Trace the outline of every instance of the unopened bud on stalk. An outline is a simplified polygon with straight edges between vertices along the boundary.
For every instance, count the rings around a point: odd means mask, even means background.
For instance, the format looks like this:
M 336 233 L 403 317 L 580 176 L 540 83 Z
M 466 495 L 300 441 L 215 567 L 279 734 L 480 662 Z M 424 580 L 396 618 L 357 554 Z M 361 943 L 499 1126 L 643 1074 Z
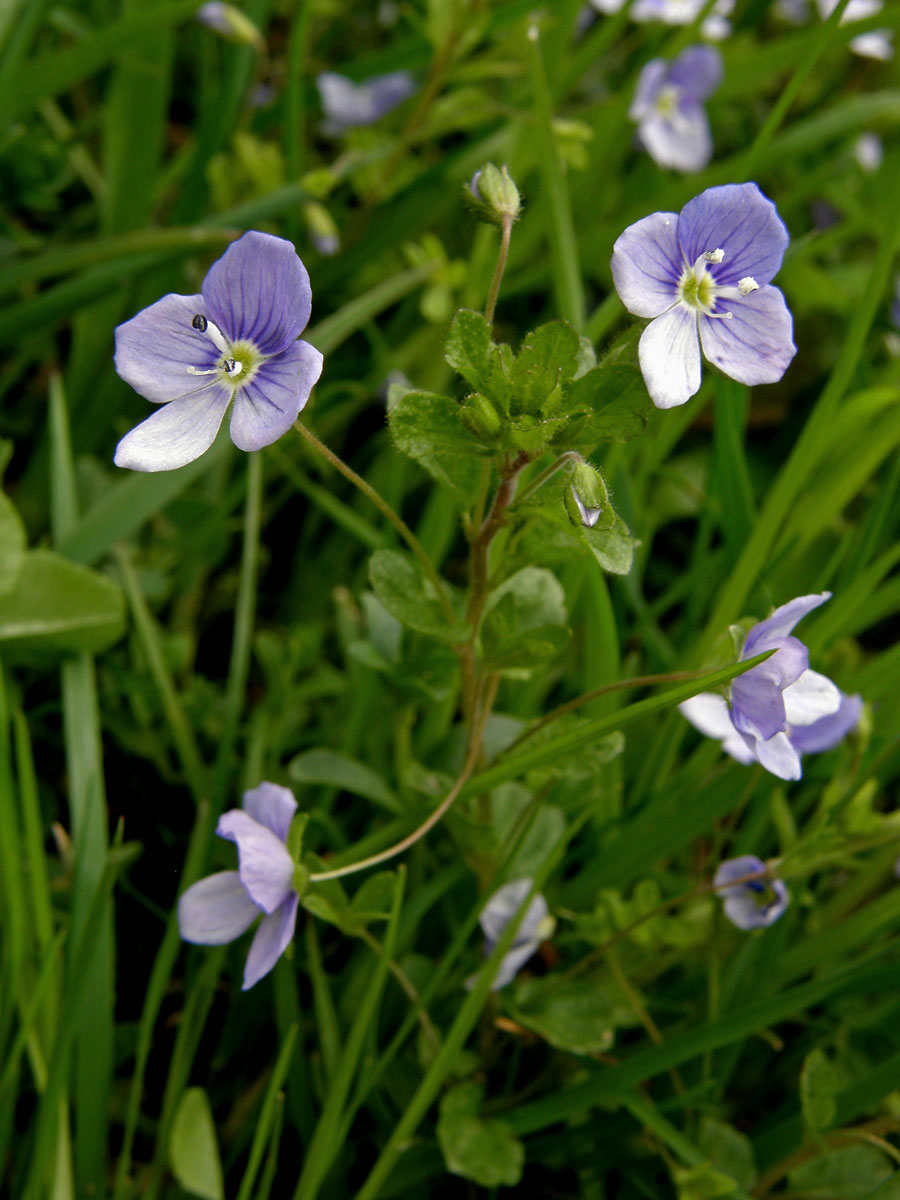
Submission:
M 571 486 L 565 491 L 565 503 L 567 514 L 572 523 L 587 528 L 593 528 L 610 509 L 608 491 L 600 473 L 587 462 L 576 463 L 572 473 Z
M 318 252 L 324 256 L 334 255 L 340 249 L 340 238 L 338 229 L 331 215 L 325 207 L 316 201 L 308 201 L 304 206 L 304 213 L 311 241 Z
M 486 222 L 501 225 L 508 221 L 513 222 L 518 218 L 521 208 L 521 199 L 518 189 L 508 173 L 506 166 L 498 169 L 494 164 L 489 163 L 475 173 L 465 189 L 465 193 L 469 206 L 478 218 Z
M 467 397 L 461 412 L 461 420 L 468 430 L 481 440 L 485 442 L 493 442 L 502 429 L 502 420 L 495 407 L 487 397 L 480 393 L 475 393 Z
M 260 53 L 265 52 L 265 41 L 259 29 L 249 17 L 236 6 L 216 0 L 210 0 L 196 11 L 196 20 L 214 30 L 230 41 L 254 47 Z

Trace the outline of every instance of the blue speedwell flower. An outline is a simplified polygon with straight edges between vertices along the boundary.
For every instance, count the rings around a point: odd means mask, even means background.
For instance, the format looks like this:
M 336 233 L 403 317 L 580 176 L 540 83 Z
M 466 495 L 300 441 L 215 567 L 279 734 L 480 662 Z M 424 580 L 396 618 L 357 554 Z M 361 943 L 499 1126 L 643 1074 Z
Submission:
M 417 85 L 411 74 L 403 69 L 373 77 L 358 83 L 338 73 L 324 72 L 317 76 L 316 82 L 326 120 L 325 132 L 336 133 L 348 128 L 367 126 L 375 123 L 415 93 Z
M 629 16 L 636 22 L 660 22 L 671 25 L 687 25 L 693 23 L 704 7 L 706 0 L 635 0 L 629 11 Z M 712 10 L 706 17 L 701 26 L 702 35 L 713 40 L 721 40 L 729 35 L 732 28 L 728 19 L 734 8 L 734 0 L 717 0 Z M 593 7 L 602 13 L 609 14 L 617 12 L 624 6 L 625 0 L 590 0 Z
M 216 834 L 238 844 L 239 870 L 216 873 L 190 886 L 178 900 L 178 925 L 183 939 L 199 945 L 221 945 L 236 939 L 262 914 L 262 920 L 253 939 L 245 965 L 243 990 L 249 989 L 272 969 L 293 938 L 299 897 L 294 889 L 295 866 L 285 844 L 297 804 L 290 790 L 266 781 L 243 795 L 242 809 L 225 812 L 219 819 Z
M 502 960 L 491 986 L 493 990 L 498 990 L 508 984 L 538 948 L 541 942 L 552 934 L 555 924 L 544 897 L 538 893 L 533 898 L 518 928 L 514 942 Z M 491 896 L 478 919 L 485 937 L 483 952 L 485 959 L 490 955 L 507 926 L 531 889 L 534 881 L 528 877 L 506 883 Z M 467 986 L 472 987 L 474 976 L 467 980 Z
M 657 164 L 684 172 L 698 171 L 709 162 L 713 148 L 709 125 L 702 102 L 718 88 L 722 75 L 722 62 L 720 53 L 711 46 L 697 45 L 687 49 L 670 64 L 662 59 L 653 59 L 642 69 L 629 113 L 630 118 L 638 123 L 638 137 Z
M 860 696 L 845 696 L 830 679 L 808 668 L 808 648 L 790 633 L 801 618 L 830 598 L 828 592 L 800 597 L 776 609 L 768 619 L 754 626 L 747 635 L 739 660 L 744 661 L 770 649 L 777 650 L 770 658 L 731 682 L 730 703 L 719 693 L 702 693 L 678 705 L 681 712 L 699 731 L 722 742 L 723 749 L 742 763 L 760 762 L 768 771 L 787 781 L 801 778 L 800 754 L 820 752 L 837 745 L 858 722 L 863 708 Z
M 714 888 L 723 898 L 725 915 L 737 927 L 744 930 L 766 927 L 774 923 L 786 910 L 790 897 L 786 885 L 772 874 L 764 862 L 752 855 L 745 855 L 721 863 L 716 872 L 713 883 Z
M 712 187 L 687 203 L 680 213 L 656 213 L 629 226 L 615 243 L 611 266 L 616 289 L 626 308 L 636 316 L 653 318 L 640 337 L 638 362 L 653 403 L 662 409 L 682 404 L 698 391 L 701 378 L 701 344 L 706 358 L 734 380 L 750 385 L 780 380 L 795 353 L 792 318 L 780 289 L 769 285 L 781 264 L 790 237 L 774 206 L 753 183 Z
M 231 245 L 206 275 L 200 295 L 167 295 L 116 329 L 115 367 L 119 375 L 143 397 L 163 407 L 130 432 L 117 445 L 114 461 L 119 466 L 141 471 L 170 470 L 195 460 L 212 444 L 228 407 L 233 405 L 229 431 L 234 444 L 245 451 L 259 450 L 287 432 L 306 402 L 322 371 L 322 354 L 309 343 L 298 339 L 309 319 L 312 298 L 308 275 L 291 242 L 253 230 Z

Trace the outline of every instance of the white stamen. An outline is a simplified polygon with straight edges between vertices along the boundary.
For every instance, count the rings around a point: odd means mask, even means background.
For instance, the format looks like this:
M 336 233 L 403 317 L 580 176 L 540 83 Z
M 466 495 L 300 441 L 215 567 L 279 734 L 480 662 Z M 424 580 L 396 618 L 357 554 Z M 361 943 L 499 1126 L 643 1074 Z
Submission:
M 186 369 L 187 373 L 195 376 L 210 375 L 218 374 L 218 368 L 205 369 L 201 369 L 191 366 L 187 366 Z
M 733 319 L 733 314 L 730 310 L 722 313 L 715 313 L 706 311 L 704 315 L 711 318 L 718 319 Z
M 711 251 L 704 252 L 701 257 L 707 262 L 712 263 L 721 263 L 724 258 L 724 250 L 718 248 Z
M 753 277 L 748 276 L 738 280 L 738 288 L 742 296 L 745 296 L 756 290 L 759 290 L 759 285 Z
M 191 323 L 193 328 L 199 332 L 207 334 L 211 338 L 217 349 L 224 353 L 230 350 L 230 344 L 218 327 L 203 314 L 199 313 L 194 315 Z
M 234 377 L 240 374 L 243 368 L 243 363 L 239 360 L 232 358 L 223 360 L 222 365 L 229 376 Z

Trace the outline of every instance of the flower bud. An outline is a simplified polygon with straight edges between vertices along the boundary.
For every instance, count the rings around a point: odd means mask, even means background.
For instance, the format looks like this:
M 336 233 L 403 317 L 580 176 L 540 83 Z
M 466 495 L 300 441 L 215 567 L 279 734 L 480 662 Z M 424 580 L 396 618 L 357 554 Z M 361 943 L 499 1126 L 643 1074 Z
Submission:
M 478 438 L 485 442 L 494 442 L 502 429 L 502 420 L 495 407 L 487 397 L 479 393 L 474 393 L 468 397 L 461 411 L 461 418 L 466 428 Z
M 265 51 L 265 41 L 259 29 L 249 17 L 236 6 L 215 0 L 210 0 L 197 10 L 196 18 L 199 22 L 216 31 L 228 40 L 253 47 L 260 52 Z
M 489 223 L 501 225 L 508 221 L 512 222 L 518 218 L 521 208 L 521 200 L 518 189 L 508 173 L 506 165 L 499 169 L 491 162 L 475 173 L 465 188 L 466 199 L 477 217 Z
M 573 524 L 579 524 L 586 528 L 594 528 L 604 514 L 611 514 L 608 492 L 601 474 L 587 462 L 578 462 L 572 471 L 571 486 L 565 493 L 565 504 L 567 513 Z
M 331 215 L 324 206 L 315 201 L 309 201 L 303 206 L 310 239 L 318 252 L 324 256 L 332 256 L 340 249 L 340 238 L 338 229 Z

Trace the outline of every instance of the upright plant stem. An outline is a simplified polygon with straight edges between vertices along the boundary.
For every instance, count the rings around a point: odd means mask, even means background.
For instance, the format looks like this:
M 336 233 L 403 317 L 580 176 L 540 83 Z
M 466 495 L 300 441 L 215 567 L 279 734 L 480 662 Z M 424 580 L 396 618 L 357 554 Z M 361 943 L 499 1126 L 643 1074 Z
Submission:
M 485 309 L 485 319 L 489 324 L 493 322 L 498 296 L 508 256 L 513 219 L 510 215 L 504 215 L 502 219 L 501 234 L 501 240 L 497 263 L 490 289 Z
M 262 471 L 262 456 L 257 452 L 248 454 L 248 470 L 247 491 L 244 516 L 244 536 L 235 617 L 234 631 L 225 698 L 225 723 L 214 770 L 213 800 L 218 812 L 223 805 L 229 771 L 240 718 L 242 712 L 251 653 L 255 608 L 261 513 Z
M 454 627 L 457 623 L 457 618 L 449 601 L 444 583 L 418 539 L 404 521 L 374 488 L 319 439 L 308 427 L 297 421 L 294 426 L 308 444 L 369 499 L 395 529 L 416 557 L 432 584 L 445 615 Z

